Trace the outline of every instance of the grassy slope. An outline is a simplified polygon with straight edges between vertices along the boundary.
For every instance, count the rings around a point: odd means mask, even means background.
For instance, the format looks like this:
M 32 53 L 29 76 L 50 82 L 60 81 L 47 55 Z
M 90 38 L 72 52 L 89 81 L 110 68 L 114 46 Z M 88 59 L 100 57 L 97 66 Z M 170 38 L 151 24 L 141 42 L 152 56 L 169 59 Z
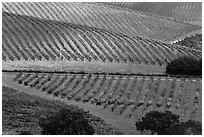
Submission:
M 29 131 L 33 134 L 41 134 L 41 129 L 38 124 L 38 118 L 44 115 L 48 114 L 53 113 L 65 107 L 73 108 L 79 109 L 75 106 L 69 106 L 65 104 L 58 101 L 50 101 L 37 97 L 33 95 L 29 95 L 25 93 L 14 90 L 11 88 L 7 87 L 3 87 L 2 94 L 3 98 L 2 99 L 2 120 L 3 134 L 19 134 L 19 132 L 24 131 Z M 103 120 L 98 117 L 88 114 L 86 114 L 86 116 L 89 120 L 90 123 L 94 128 L 97 134 L 121 134 L 120 132 L 113 128 L 109 125 L 105 124 Z

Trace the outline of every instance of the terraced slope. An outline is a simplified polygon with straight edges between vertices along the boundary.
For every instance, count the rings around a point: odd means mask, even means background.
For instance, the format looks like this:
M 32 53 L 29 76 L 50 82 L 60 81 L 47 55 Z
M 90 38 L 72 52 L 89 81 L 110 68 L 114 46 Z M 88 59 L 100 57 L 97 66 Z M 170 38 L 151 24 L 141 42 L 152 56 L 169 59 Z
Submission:
M 181 21 L 202 21 L 202 3 L 200 2 L 107 2 L 103 3 L 100 4 L 104 4 L 111 5 L 118 7 L 130 9 L 137 11 L 138 11 L 155 15 L 157 15 Z
M 202 83 L 200 78 L 184 78 L 153 76 L 144 76 L 116 75 L 106 75 L 84 74 L 74 74 L 34 73 L 13 73 L 13 81 L 24 86 L 28 86 L 42 92 L 47 92 L 45 93 L 51 94 L 57 97 L 65 98 L 78 102 L 84 103 L 89 102 L 96 107 L 101 107 L 107 109 L 111 111 L 117 115 L 121 115 L 127 118 L 130 118 L 136 121 L 147 112 L 154 110 L 162 111 L 167 110 L 171 111 L 180 116 L 181 121 L 186 121 L 190 119 L 201 121 L 202 115 Z
M 9 63 L 14 64 L 17 62 L 17 65 L 23 65 L 27 62 L 34 64 L 37 62 L 43 62 L 44 65 L 47 62 L 55 62 L 59 65 L 67 65 L 65 64 L 59 64 L 59 61 L 68 62 L 68 67 L 70 62 L 76 62 L 80 61 L 84 62 L 109 63 L 119 63 L 137 65 L 160 66 L 164 66 L 170 61 L 180 56 L 191 56 L 197 58 L 201 58 L 201 51 L 194 50 L 187 48 L 169 44 L 158 42 L 153 40 L 143 39 L 139 37 L 134 38 L 126 36 L 121 34 L 111 33 L 103 30 L 80 26 L 67 23 L 63 23 L 54 21 L 50 21 L 42 19 L 38 19 L 31 17 L 5 13 L 5 11 L 2 15 L 3 20 L 2 23 L 2 28 L 3 32 L 2 39 L 2 56 L 3 64 Z
M 112 7 L 90 3 L 30 3 L 23 3 L 17 2 L 19 3 L 3 3 L 2 10 L 4 12 L 30 16 L 45 19 L 58 21 L 76 24 L 92 27 L 98 28 L 110 31 L 124 34 L 130 36 L 138 36 L 150 39 L 155 39 L 160 41 L 171 42 L 179 39 L 183 36 L 190 35 L 201 32 L 201 27 L 184 23 L 174 21 L 158 17 L 153 16 L 145 15 L 139 12 L 133 12 L 123 9 L 112 8 Z

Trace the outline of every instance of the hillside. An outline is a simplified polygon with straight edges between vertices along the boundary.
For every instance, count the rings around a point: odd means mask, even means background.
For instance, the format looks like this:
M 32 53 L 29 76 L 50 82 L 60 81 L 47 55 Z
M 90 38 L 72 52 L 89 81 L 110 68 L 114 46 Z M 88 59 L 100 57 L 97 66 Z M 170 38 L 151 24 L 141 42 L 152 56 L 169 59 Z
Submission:
M 154 39 L 160 41 L 167 42 L 171 42 L 177 40 L 182 36 L 188 36 L 197 33 L 201 32 L 201 26 L 192 25 L 162 18 L 154 16 L 145 15 L 140 12 L 133 12 L 123 9 L 119 9 L 104 5 L 89 3 L 76 3 L 78 2 L 72 3 L 73 2 L 67 3 L 14 3 L 10 3 L 3 3 L 2 11 L 5 12 L 17 14 L 30 16 L 43 19 L 52 20 L 70 23 L 86 26 L 98 28 L 110 31 L 124 34 L 130 36 L 138 36 L 150 39 Z
M 44 116 L 48 114 L 57 112 L 58 111 L 63 108 L 68 108 L 74 110 L 78 110 L 80 109 L 76 106 L 69 106 L 59 101 L 51 101 L 32 95 L 27 94 L 9 87 L 3 87 L 2 90 L 2 94 L 3 98 L 2 103 L 3 110 L 2 111 L 2 120 L 3 126 L 2 133 L 8 135 L 19 134 L 24 131 L 27 131 L 35 135 L 41 135 L 41 129 L 38 122 L 40 117 Z M 107 135 L 109 134 L 114 135 L 121 134 L 118 130 L 107 124 L 103 120 L 84 111 L 85 118 L 86 117 L 89 121 L 89 123 L 93 126 L 95 130 L 95 134 L 99 134 L 101 135 L 105 134 Z
M 141 133 L 144 125 L 139 126 L 136 122 L 142 120 L 145 115 L 152 111 L 159 111 L 158 113 L 166 111 L 170 111 L 174 114 L 178 115 L 180 122 L 186 122 L 190 120 L 202 123 L 202 32 L 201 3 L 189 2 L 177 3 L 161 2 L 127 2 L 123 3 L 119 2 L 104 3 L 98 2 L 93 3 L 83 2 L 2 2 L 2 102 L 3 134 L 21 134 L 22 131 L 28 131 L 32 134 L 41 134 L 41 129 L 38 123 L 38 118 L 48 113 L 52 114 L 62 108 L 77 109 L 81 109 L 85 117 L 89 119 L 89 123 L 93 126 L 96 134 L 103 135 L 103 134 L 112 135 L 120 134 L 131 135 L 151 134 L 148 129 Z M 149 125 L 149 119 L 146 125 L 155 128 L 154 124 L 160 126 L 162 130 L 166 131 L 160 124 L 152 122 Z M 65 126 L 56 126 L 62 128 L 64 132 Z M 69 127 L 68 131 L 73 131 Z M 68 116 L 69 112 L 64 115 Z
M 67 73 L 63 74 L 49 73 L 11 73 L 10 78 L 13 77 L 12 81 L 28 88 L 28 89 L 32 89 L 49 94 L 53 96 L 71 100 L 76 102 L 85 103 L 89 102 L 96 107 L 101 106 L 105 109 L 107 109 L 117 114 L 136 121 L 143 115 L 152 110 L 156 110 L 161 111 L 168 110 L 180 116 L 182 121 L 186 121 L 191 119 L 201 121 L 201 106 L 202 101 L 201 90 L 201 78 L 181 78 L 161 76 L 143 76 L 119 75 L 97 74 L 71 74 Z
M 111 5 L 117 7 L 125 8 L 150 14 L 170 18 L 174 20 L 183 21 L 187 22 L 190 21 L 202 21 L 202 3 L 200 2 L 104 2 L 106 3 L 101 3 L 99 4 L 104 4 Z
M 3 69 L 8 69 L 8 66 L 14 65 L 11 69 L 23 67 L 29 69 L 29 64 L 35 67 L 40 68 L 48 67 L 52 68 L 64 66 L 65 68 L 72 67 L 71 62 L 76 69 L 81 70 L 80 66 L 76 67 L 76 63 L 89 64 L 98 68 L 110 65 L 111 66 L 123 65 L 124 71 L 130 70 L 141 66 L 146 67 L 146 69 L 153 67 L 153 72 L 155 74 L 154 68 L 161 68 L 174 59 L 180 56 L 191 56 L 197 58 L 201 58 L 201 52 L 196 50 L 175 45 L 168 44 L 138 37 L 135 38 L 120 34 L 115 33 L 111 33 L 107 31 L 94 28 L 85 27 L 68 23 L 64 23 L 55 21 L 51 21 L 24 16 L 6 13 L 4 11 L 3 16 L 3 20 L 2 51 Z M 143 71 L 136 71 L 138 73 L 142 73 Z M 40 66 L 42 63 L 47 65 Z M 144 74 L 150 71 L 144 71 Z
M 74 101 L 68 100 L 64 98 L 55 97 L 44 92 L 40 92 L 34 88 L 28 88 L 27 86 L 23 86 L 13 81 L 13 76 L 17 74 L 15 73 L 2 73 L 2 85 L 8 87 L 10 87 L 14 89 L 20 91 L 18 92 L 23 92 L 27 94 L 36 96 L 37 101 L 39 98 L 46 101 L 51 101 L 64 103 L 68 105 L 75 106 L 79 106 L 77 107 L 82 108 L 86 111 L 90 111 L 88 112 L 93 115 L 101 118 L 105 123 L 114 127 L 117 129 L 119 129 L 119 131 L 127 135 L 131 135 L 139 134 L 138 132 L 133 125 L 136 124 L 132 120 L 124 118 L 119 115 L 116 115 L 110 111 L 106 109 L 102 109 L 101 107 L 96 107 L 93 105 L 88 104 L 90 103 L 81 103 Z M 49 107 L 50 112 L 51 111 L 52 111 L 51 107 Z M 49 106 L 52 104 L 50 102 Z M 12 99 L 16 99 L 18 98 L 14 98 Z M 33 105 L 37 105 L 39 104 L 35 104 Z

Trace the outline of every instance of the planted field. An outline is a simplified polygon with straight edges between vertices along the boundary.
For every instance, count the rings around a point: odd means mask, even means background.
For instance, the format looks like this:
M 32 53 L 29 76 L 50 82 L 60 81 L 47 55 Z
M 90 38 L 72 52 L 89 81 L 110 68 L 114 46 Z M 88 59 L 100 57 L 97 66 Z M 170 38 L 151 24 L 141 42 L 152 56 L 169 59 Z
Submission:
M 178 3 L 163 3 L 157 2 L 151 3 L 122 3 L 118 2 L 114 3 L 58 2 L 53 3 L 33 2 L 3 2 L 2 8 L 2 85 L 8 87 L 18 90 L 18 93 L 23 92 L 40 97 L 45 99 L 62 101 L 69 105 L 75 105 L 80 107 L 92 114 L 99 117 L 109 124 L 117 128 L 124 134 L 141 134 L 136 129 L 135 124 L 142 116 L 151 111 L 170 111 L 180 116 L 181 121 L 193 120 L 202 122 L 202 77 L 175 75 L 167 75 L 169 63 L 183 56 L 185 61 L 177 63 L 180 69 L 175 71 L 180 73 L 182 67 L 186 65 L 193 66 L 185 69 L 195 73 L 200 70 L 201 65 L 192 65 L 197 60 L 201 61 L 202 57 L 202 26 L 190 24 L 186 22 L 202 23 L 201 14 L 201 3 L 188 2 Z M 106 130 L 111 134 L 112 127 Z M 101 130 L 100 124 L 94 123 L 99 125 L 98 130 Z M 174 64 L 171 68 L 177 68 Z M 17 113 L 11 111 L 12 115 Z M 21 124 L 10 124 L 16 126 Z M 18 95 L 16 100 L 19 101 Z M 3 110 L 7 110 L 4 106 Z
M 2 59 L 4 63 L 9 62 L 15 63 L 17 61 L 19 66 L 27 64 L 24 62 L 29 62 L 34 64 L 38 61 L 47 62 L 58 62 L 58 65 L 64 65 L 59 63 L 59 61 L 64 62 L 76 62 L 80 61 L 84 62 L 111 63 L 120 63 L 136 65 L 165 66 L 169 62 L 174 59 L 181 56 L 191 56 L 197 58 L 197 59 L 201 57 L 201 51 L 191 49 L 180 46 L 159 42 L 152 40 L 145 39 L 138 37 L 133 38 L 121 34 L 111 33 L 103 30 L 85 27 L 80 26 L 71 24 L 53 21 L 48 21 L 43 19 L 39 19 L 30 17 L 6 13 L 4 11 L 3 16 L 3 29 L 2 42 Z
M 150 39 L 153 39 L 166 42 L 171 42 L 177 40 L 181 37 L 190 35 L 201 32 L 201 27 L 171 20 L 155 16 L 146 15 L 140 12 L 131 11 L 124 9 L 119 9 L 102 4 L 90 3 L 79 3 L 75 2 L 63 3 L 20 3 L 22 2 L 15 3 L 9 2 L 11 3 L 3 3 L 2 10 L 4 12 L 16 14 L 21 15 L 25 15 L 37 18 L 59 21 L 63 22 L 70 23 L 102 29 L 123 34 L 130 36 L 138 36 Z M 196 10 L 197 8 L 195 4 L 195 7 L 190 9 Z M 168 8 L 164 8 L 168 15 Z M 177 11 L 177 9 L 169 9 L 173 11 Z M 185 12 L 185 10 L 179 13 L 181 14 Z M 185 5 L 184 8 L 181 7 L 180 9 L 185 9 Z M 184 13 L 188 16 L 190 14 Z M 190 18 L 193 14 L 189 16 Z M 181 15 L 179 16 L 186 17 Z
M 13 81 L 28 87 L 33 88 L 39 91 L 47 93 L 57 97 L 63 98 L 77 102 L 84 103 L 90 103 L 93 105 L 107 109 L 117 115 L 120 115 L 129 119 L 136 121 L 148 112 L 154 110 L 163 111 L 168 110 L 180 116 L 181 121 L 186 121 L 191 119 L 201 122 L 202 108 L 202 82 L 200 78 L 184 78 L 168 77 L 158 76 L 118 75 L 87 74 L 61 74 L 51 73 L 47 74 L 35 73 L 19 73 L 13 75 Z
M 100 3 L 102 4 L 111 5 L 115 7 L 118 7 L 125 8 L 133 10 L 138 11 L 145 13 L 154 14 L 152 15 L 157 15 L 170 18 L 181 21 L 201 21 L 202 19 L 202 3 L 200 2 L 106 2 L 104 3 Z

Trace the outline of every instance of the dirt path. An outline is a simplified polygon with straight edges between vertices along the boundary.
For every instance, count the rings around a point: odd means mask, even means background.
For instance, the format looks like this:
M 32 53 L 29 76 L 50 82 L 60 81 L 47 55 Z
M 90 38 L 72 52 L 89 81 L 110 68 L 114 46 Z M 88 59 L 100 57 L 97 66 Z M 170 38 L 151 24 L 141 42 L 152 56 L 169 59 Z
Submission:
M 65 99 L 60 99 L 62 98 L 52 96 L 40 91 L 33 88 L 27 87 L 20 85 L 15 82 L 13 82 L 13 77 L 12 79 L 13 74 L 6 73 L 2 73 L 2 85 L 6 86 L 11 87 L 18 90 L 26 93 L 32 95 L 36 95 L 36 96 L 50 100 L 58 100 L 68 104 L 69 105 L 74 104 L 72 105 L 76 105 L 83 109 L 88 111 L 92 114 L 98 116 L 104 120 L 105 120 L 106 123 L 111 125 L 117 128 L 121 131 L 126 135 L 134 135 L 139 134 L 138 130 L 137 132 L 134 126 L 135 122 L 133 120 L 125 118 L 119 115 L 117 115 L 111 112 L 110 110 L 104 109 L 100 106 L 96 106 L 89 103 L 80 103 L 72 101 L 69 101 Z

